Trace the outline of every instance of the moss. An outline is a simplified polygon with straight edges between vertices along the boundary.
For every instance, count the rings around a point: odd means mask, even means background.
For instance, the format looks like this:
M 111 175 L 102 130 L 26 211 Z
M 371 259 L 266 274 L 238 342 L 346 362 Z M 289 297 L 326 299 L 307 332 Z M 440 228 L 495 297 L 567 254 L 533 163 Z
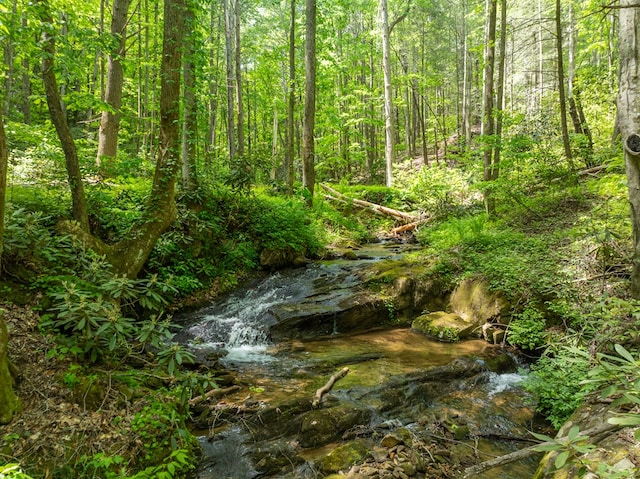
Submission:
M 10 371 L 10 364 L 8 356 L 8 332 L 6 324 L 1 315 L 2 313 L 0 310 L 0 424 L 8 424 L 13 418 L 15 414 L 21 410 L 21 403 L 13 388 L 13 377 Z
M 367 448 L 361 441 L 353 441 L 346 444 L 339 446 L 326 456 L 321 462 L 321 467 L 324 473 L 333 473 L 347 469 L 354 464 L 362 460 L 367 455 Z

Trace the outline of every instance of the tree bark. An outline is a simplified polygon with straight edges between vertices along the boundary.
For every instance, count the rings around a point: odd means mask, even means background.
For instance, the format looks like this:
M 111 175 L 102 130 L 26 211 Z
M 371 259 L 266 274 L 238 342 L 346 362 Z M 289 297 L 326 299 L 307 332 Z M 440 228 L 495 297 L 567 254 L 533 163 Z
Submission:
M 316 17 L 317 13 L 316 0 L 306 0 L 305 41 L 305 99 L 303 123 L 303 187 L 306 191 L 306 201 L 308 206 L 312 206 L 315 183 L 315 140 L 314 136 L 315 126 L 316 96 Z
M 390 33 L 388 13 L 388 5 L 387 0 L 380 0 L 379 8 L 381 13 L 382 45 L 383 59 L 384 95 L 385 140 L 385 176 L 386 186 L 391 187 L 393 183 L 393 162 L 395 155 L 395 127 L 393 119 L 393 95 L 391 81 L 390 39 Z
M 13 388 L 13 378 L 10 372 L 8 353 L 8 341 L 9 339 L 7 327 L 2 316 L 2 310 L 0 310 L 0 424 L 5 424 L 9 423 L 20 408 L 20 402 Z M 8 164 L 8 153 L 2 113 L 2 101 L 0 101 L 0 260 L 2 256 L 4 228 L 4 215 L 6 192 L 6 179 Z
M 111 25 L 111 34 L 115 45 L 109 55 L 107 65 L 107 80 L 104 100 L 110 109 L 102 111 L 98 139 L 98 147 L 96 164 L 99 168 L 104 157 L 115 158 L 117 153 L 121 102 L 124 76 L 121 62 L 125 55 L 126 33 L 130 0 L 113 0 L 113 13 Z
M 483 179 L 488 182 L 492 180 L 492 171 L 494 162 L 493 153 L 493 148 L 495 129 L 494 114 L 493 110 L 495 51 L 496 28 L 497 14 L 497 0 L 487 0 L 487 19 L 485 35 L 485 48 L 484 55 L 485 59 L 483 97 L 483 111 L 482 134 L 485 140 L 484 155 L 484 170 Z M 485 192 L 485 206 L 487 214 L 490 216 L 495 213 L 495 199 L 492 194 L 491 185 L 487 185 Z
M 239 157 L 244 158 L 244 145 L 245 141 L 244 136 L 244 114 L 243 95 L 242 80 L 241 57 L 240 16 L 240 4 L 239 0 L 234 0 L 234 24 L 235 44 L 234 48 L 235 70 L 235 81 L 237 112 L 237 152 Z
M 630 288 L 632 296 L 640 300 L 640 137 L 638 133 L 640 129 L 640 68 L 637 52 L 640 47 L 638 40 L 640 36 L 640 9 L 636 7 L 636 0 L 620 0 L 619 19 L 619 92 L 617 100 L 617 120 L 625 149 L 625 162 L 631 212 L 633 239 L 633 269 L 630 280 Z
M 500 3 L 501 14 L 499 54 L 498 65 L 498 74 L 496 90 L 496 104 L 495 109 L 496 121 L 495 134 L 496 138 L 494 146 L 493 158 L 491 163 L 490 172 L 490 177 L 491 181 L 497 180 L 499 176 L 502 142 L 503 118 L 505 75 L 506 45 L 507 23 L 507 0 L 501 0 Z
M 289 40 L 289 80 L 287 86 L 288 95 L 286 139 L 285 162 L 287 193 L 293 195 L 294 171 L 294 141 L 295 135 L 294 126 L 296 76 L 295 59 L 295 26 L 296 0 L 291 0 L 290 5 Z
M 227 137 L 229 157 L 232 159 L 236 158 L 237 154 L 235 136 L 235 119 L 234 83 L 235 81 L 233 71 L 234 63 L 233 46 L 234 44 L 232 30 L 232 19 L 229 4 L 229 0 L 223 0 L 223 4 L 225 25 L 225 51 L 226 69 L 227 123 Z
M 42 63 L 42 75 L 49 111 L 64 153 L 69 184 L 72 200 L 72 211 L 74 220 L 78 222 L 81 229 L 88 232 L 89 228 L 88 212 L 82 180 L 82 175 L 79 164 L 77 150 L 66 119 L 60 95 L 54 70 L 55 40 L 53 33 L 55 29 L 50 11 L 48 0 L 37 0 L 41 7 L 39 11 L 43 26 L 42 39 L 42 48 L 43 52 Z
M 198 186 L 196 164 L 196 145 L 197 119 L 196 88 L 195 67 L 194 63 L 195 49 L 194 38 L 195 26 L 193 5 L 188 5 L 185 11 L 185 15 L 184 19 L 186 28 L 188 32 L 184 39 L 185 47 L 185 52 L 183 62 L 183 79 L 184 83 L 183 88 L 184 92 L 183 96 L 184 100 L 183 117 L 182 140 L 182 186 L 185 191 L 192 192 L 196 190 Z
M 561 126 L 564 150 L 566 158 L 571 161 L 572 155 L 567 124 L 567 111 L 565 95 L 565 88 L 564 83 L 565 79 L 563 53 L 563 41 L 561 17 L 561 0 L 556 0 L 555 20 L 556 26 L 557 65 L 559 102 Z

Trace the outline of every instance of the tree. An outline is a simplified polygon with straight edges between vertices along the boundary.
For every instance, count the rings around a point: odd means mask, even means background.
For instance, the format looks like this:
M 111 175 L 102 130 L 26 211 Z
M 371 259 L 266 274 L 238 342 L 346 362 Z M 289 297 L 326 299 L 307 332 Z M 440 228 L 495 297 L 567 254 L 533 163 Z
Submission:
M 640 47 L 638 40 L 640 36 L 640 11 L 635 0 L 620 0 L 619 23 L 619 92 L 617 100 L 617 121 L 623 141 L 626 170 L 630 204 L 633 236 L 633 268 L 630 280 L 630 288 L 632 296 L 640 300 L 640 80 L 637 74 L 640 64 L 637 52 Z
M 114 274 L 134 278 L 138 275 L 161 234 L 175 221 L 177 214 L 175 199 L 176 178 L 180 167 L 180 144 L 179 125 L 182 45 L 183 41 L 185 0 L 164 0 L 164 27 L 161 70 L 160 119 L 158 156 L 150 195 L 140 221 L 132 227 L 128 235 L 118 243 L 107 245 L 87 231 L 71 223 L 64 226 L 95 251 L 106 256 Z
M 184 97 L 182 140 L 182 185 L 185 190 L 191 192 L 197 190 L 196 157 L 197 108 L 196 99 L 196 80 L 194 59 L 195 53 L 195 25 L 193 5 L 188 5 L 185 12 L 185 22 L 188 32 L 184 40 L 185 48 L 183 64 Z
M 125 55 L 126 33 L 130 0 L 114 0 L 111 28 L 113 47 L 108 57 L 106 90 L 104 100 L 109 108 L 102 111 L 98 139 L 98 148 L 96 162 L 97 166 L 101 165 L 102 157 L 115 158 L 117 153 L 119 126 L 120 122 L 123 84 L 124 79 L 122 61 Z
M 64 153 L 69 185 L 71 192 L 73 217 L 81 229 L 88 232 L 89 228 L 88 212 L 76 146 L 69 128 L 59 91 L 54 69 L 55 47 L 55 38 L 54 34 L 55 28 L 49 8 L 48 0 L 38 0 L 39 13 L 42 24 L 42 76 L 50 115 L 60 141 Z
M 381 23 L 382 33 L 382 43 L 384 86 L 384 107 L 385 129 L 385 171 L 386 185 L 390 187 L 393 183 L 393 176 L 392 167 L 395 154 L 395 130 L 393 114 L 393 95 L 391 81 L 390 42 L 390 30 L 387 0 L 380 0 Z
M 288 97 L 287 106 L 287 119 L 286 140 L 285 159 L 286 181 L 288 194 L 293 194 L 294 171 L 294 167 L 295 121 L 294 115 L 295 111 L 295 96 L 296 76 L 295 53 L 295 24 L 296 0 L 291 0 L 290 5 L 289 44 L 289 80 L 287 84 Z
M 235 111 L 234 88 L 235 79 L 233 73 L 234 61 L 233 46 L 234 48 L 233 21 L 228 0 L 223 0 L 224 17 L 225 25 L 225 49 L 226 71 L 226 76 L 227 116 L 227 136 L 229 157 L 235 160 L 237 153 L 235 138 L 235 127 L 234 123 Z
M 483 179 L 488 182 L 493 180 L 493 172 L 494 162 L 492 145 L 494 141 L 493 136 L 495 132 L 494 111 L 494 104 L 493 100 L 494 90 L 495 43 L 496 35 L 497 7 L 497 0 L 487 0 L 486 6 L 487 16 L 485 35 L 485 57 L 483 97 L 483 111 L 482 134 L 485 138 L 484 159 L 484 170 Z M 485 207 L 488 215 L 494 214 L 495 210 L 495 200 L 492 195 L 491 185 L 486 187 L 485 196 Z
M 8 332 L 6 324 L 2 315 L 2 310 L 0 310 L 0 424 L 7 424 L 12 420 L 14 415 L 20 408 L 20 402 L 13 389 L 13 380 L 10 363 L 7 355 L 8 349 Z M 2 113 L 2 103 L 0 100 L 0 260 L 2 256 L 4 228 L 4 215 L 6 192 L 6 181 L 8 162 L 8 153 Z
M 307 204 L 312 207 L 315 182 L 315 140 L 314 136 L 316 107 L 316 0 L 306 0 L 305 41 L 305 99 L 303 123 L 303 187 L 307 192 Z
M 561 17 L 561 5 L 560 0 L 556 0 L 555 18 L 556 30 L 557 62 L 558 84 L 560 115 L 561 127 L 564 150 L 566 158 L 571 160 L 572 155 L 567 125 L 567 112 L 565 95 L 564 78 L 563 41 Z

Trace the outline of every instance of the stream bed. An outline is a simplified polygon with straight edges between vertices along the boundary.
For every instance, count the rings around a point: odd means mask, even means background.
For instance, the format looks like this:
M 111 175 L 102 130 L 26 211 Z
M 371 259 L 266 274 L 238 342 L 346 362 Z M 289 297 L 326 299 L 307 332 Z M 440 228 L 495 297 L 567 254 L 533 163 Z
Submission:
M 418 478 L 461 477 L 463 468 L 531 444 L 529 431 L 539 429 L 531 400 L 520 385 L 524 375 L 517 359 L 506 350 L 479 339 L 455 343 L 440 343 L 410 329 L 406 324 L 370 321 L 388 312 L 376 302 L 363 300 L 365 270 L 379 261 L 401 260 L 406 246 L 380 244 L 357 251 L 355 258 L 316 262 L 302 268 L 277 272 L 236 290 L 227 297 L 189 315 L 178 339 L 194 351 L 203 364 L 214 363 L 232 374 L 234 386 L 225 397 L 195 407 L 197 428 L 204 456 L 196 475 L 197 479 L 300 478 L 339 477 L 413 477 Z M 533 477 L 537 464 L 537 457 L 490 471 L 479 477 L 521 479 Z M 315 394 L 331 376 L 347 366 L 348 371 L 314 409 L 311 404 Z M 354 313 L 354 303 L 363 307 Z

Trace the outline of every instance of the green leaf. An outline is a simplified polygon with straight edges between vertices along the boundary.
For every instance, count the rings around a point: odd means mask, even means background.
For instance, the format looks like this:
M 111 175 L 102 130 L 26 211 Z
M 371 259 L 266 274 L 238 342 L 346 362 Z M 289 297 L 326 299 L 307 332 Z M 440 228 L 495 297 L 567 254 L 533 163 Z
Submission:
M 558 455 L 555 460 L 555 465 L 556 469 L 561 469 L 566 463 L 569 457 L 570 453 L 570 451 L 564 451 Z
M 623 346 L 619 344 L 615 344 L 614 348 L 618 354 L 629 362 L 631 363 L 635 363 L 635 359 L 633 357 Z
M 554 443 L 549 444 L 547 443 L 538 445 L 532 448 L 536 451 L 539 452 L 545 452 L 556 451 L 563 447 L 559 444 L 554 442 Z
M 537 439 L 542 441 L 545 442 L 551 442 L 555 441 L 555 439 L 549 436 L 543 434 L 537 433 L 531 431 L 530 433 Z
M 573 426 L 568 433 L 567 438 L 568 438 L 570 442 L 574 442 L 576 438 L 577 438 L 580 431 L 580 430 L 579 426 L 575 425 L 577 426 Z
M 625 426 L 633 426 L 640 425 L 640 415 L 633 415 L 629 415 L 613 417 L 608 420 L 609 425 L 610 424 Z

